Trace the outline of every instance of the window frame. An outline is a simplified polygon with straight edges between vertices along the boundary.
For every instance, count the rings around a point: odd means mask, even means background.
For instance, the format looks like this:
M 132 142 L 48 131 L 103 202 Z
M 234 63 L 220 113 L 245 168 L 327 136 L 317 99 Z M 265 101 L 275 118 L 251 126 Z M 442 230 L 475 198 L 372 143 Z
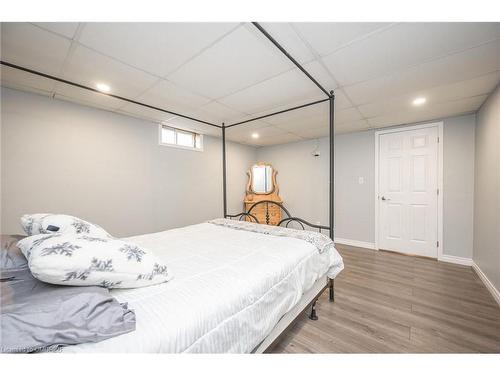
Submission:
M 158 138 L 158 142 L 160 146 L 165 146 L 175 148 L 192 151 L 203 152 L 204 149 L 203 134 L 197 133 L 193 131 L 177 128 L 168 124 L 164 124 L 160 123 L 159 125 Z M 195 145 L 194 147 L 181 145 L 177 144 L 177 131 L 184 133 L 188 133 L 194 135 L 194 141 Z M 163 128 L 167 128 L 173 130 L 175 135 L 175 144 L 167 143 L 162 142 L 162 132 Z M 200 147 L 196 147 L 197 141 L 198 139 Z

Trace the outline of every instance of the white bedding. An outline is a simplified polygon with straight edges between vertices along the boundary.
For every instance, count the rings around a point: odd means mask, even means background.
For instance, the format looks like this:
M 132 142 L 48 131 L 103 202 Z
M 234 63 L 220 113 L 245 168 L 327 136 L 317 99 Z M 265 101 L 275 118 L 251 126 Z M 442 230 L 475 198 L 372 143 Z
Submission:
M 126 239 L 151 250 L 167 264 L 174 276 L 173 280 L 159 285 L 135 289 L 111 290 L 112 295 L 122 302 L 127 302 L 136 314 L 137 324 L 136 331 L 97 343 L 82 344 L 64 348 L 63 352 L 167 352 L 216 353 L 220 352 L 243 353 L 251 352 L 270 332 L 282 316 L 291 309 L 318 278 L 326 276 L 333 278 L 343 269 L 342 259 L 335 249 L 320 254 L 315 246 L 300 239 L 274 236 L 232 229 L 207 223 L 172 230 L 132 237 Z

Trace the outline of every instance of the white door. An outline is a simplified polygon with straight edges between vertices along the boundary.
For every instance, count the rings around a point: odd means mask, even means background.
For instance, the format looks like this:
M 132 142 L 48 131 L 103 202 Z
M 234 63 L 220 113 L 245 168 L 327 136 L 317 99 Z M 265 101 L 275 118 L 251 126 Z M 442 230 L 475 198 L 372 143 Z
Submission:
M 413 130 L 406 130 L 387 133 L 379 135 L 379 177 L 378 202 L 379 206 L 378 231 L 378 247 L 382 249 L 396 251 L 404 253 L 437 258 L 438 236 L 438 130 L 435 126 Z

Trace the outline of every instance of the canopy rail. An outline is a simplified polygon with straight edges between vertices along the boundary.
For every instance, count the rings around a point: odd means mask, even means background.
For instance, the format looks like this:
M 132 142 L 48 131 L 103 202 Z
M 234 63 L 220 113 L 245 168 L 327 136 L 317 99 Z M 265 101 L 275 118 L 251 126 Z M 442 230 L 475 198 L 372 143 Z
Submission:
M 208 125 L 219 128 L 222 128 L 222 126 L 206 121 L 186 115 L 176 112 L 162 108 L 154 106 L 141 102 L 114 94 L 108 93 L 103 92 L 95 88 L 91 87 L 58 77 L 38 71 L 14 64 L 1 60 L 0 64 L 5 66 L 26 72 L 35 75 L 39 76 L 59 82 L 76 87 L 89 91 L 110 97 L 130 103 L 147 108 L 170 114 L 176 116 L 200 123 Z
M 240 125 L 254 121 L 281 114 L 310 106 L 322 103 L 330 100 L 330 98 L 319 100 L 316 101 L 297 106 L 282 110 L 268 114 L 253 118 L 242 121 L 229 125 L 225 126 L 225 128 L 229 128 L 235 126 Z
M 332 96 L 312 75 L 294 58 L 266 31 L 258 22 L 252 22 L 252 24 L 276 46 L 295 66 L 299 69 L 324 93 L 329 97 Z

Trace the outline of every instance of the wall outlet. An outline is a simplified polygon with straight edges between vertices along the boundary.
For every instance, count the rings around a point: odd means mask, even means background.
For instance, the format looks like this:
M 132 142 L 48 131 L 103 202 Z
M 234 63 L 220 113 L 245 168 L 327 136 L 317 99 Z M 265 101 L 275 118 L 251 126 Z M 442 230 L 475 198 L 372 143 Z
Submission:
M 364 184 L 365 180 L 364 181 L 364 177 L 360 176 L 362 177 L 358 177 L 358 182 L 360 185 Z

